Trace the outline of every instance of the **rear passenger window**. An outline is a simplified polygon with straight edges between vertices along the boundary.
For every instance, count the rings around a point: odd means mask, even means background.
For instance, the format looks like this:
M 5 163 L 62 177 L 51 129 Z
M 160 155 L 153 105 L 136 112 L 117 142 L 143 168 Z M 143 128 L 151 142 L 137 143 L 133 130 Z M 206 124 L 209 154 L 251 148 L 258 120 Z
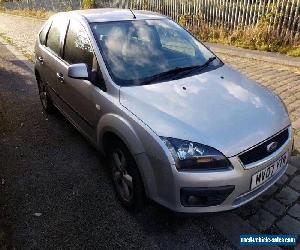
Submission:
M 45 45 L 46 41 L 46 37 L 49 30 L 49 28 L 51 24 L 51 22 L 47 22 L 49 23 L 46 23 L 39 35 L 40 43 L 43 45 Z
M 60 46 L 61 38 L 62 36 L 65 31 L 67 24 L 67 20 L 62 18 L 55 18 L 51 26 L 50 30 L 48 34 L 47 42 L 46 46 L 48 47 L 54 52 L 58 55 L 60 54 Z
M 64 60 L 70 64 L 86 63 L 92 70 L 93 63 L 93 59 L 94 55 L 92 47 L 90 43 L 88 35 L 85 30 L 83 26 L 78 22 L 73 20 L 71 20 L 67 34 L 66 39 L 64 53 Z

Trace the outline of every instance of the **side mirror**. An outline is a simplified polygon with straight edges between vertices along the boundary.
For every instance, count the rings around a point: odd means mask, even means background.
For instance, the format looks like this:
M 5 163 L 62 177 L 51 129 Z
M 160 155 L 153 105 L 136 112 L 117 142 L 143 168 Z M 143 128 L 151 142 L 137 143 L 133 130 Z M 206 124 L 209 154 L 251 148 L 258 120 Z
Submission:
M 87 65 L 82 63 L 78 64 L 74 64 L 69 66 L 68 71 L 68 77 L 75 79 L 88 80 L 90 80 L 90 73 Z

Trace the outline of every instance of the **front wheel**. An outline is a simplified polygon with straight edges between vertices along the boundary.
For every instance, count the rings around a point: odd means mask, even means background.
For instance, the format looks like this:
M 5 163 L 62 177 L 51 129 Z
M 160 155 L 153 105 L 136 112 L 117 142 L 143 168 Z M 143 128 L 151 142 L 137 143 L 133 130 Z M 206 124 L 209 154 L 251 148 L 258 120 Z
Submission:
M 133 212 L 137 212 L 141 210 L 144 206 L 145 202 L 145 195 L 144 188 L 141 177 L 133 157 L 127 148 L 122 142 L 118 140 L 114 140 L 108 147 L 108 156 L 112 178 L 117 195 L 119 199 L 126 209 Z

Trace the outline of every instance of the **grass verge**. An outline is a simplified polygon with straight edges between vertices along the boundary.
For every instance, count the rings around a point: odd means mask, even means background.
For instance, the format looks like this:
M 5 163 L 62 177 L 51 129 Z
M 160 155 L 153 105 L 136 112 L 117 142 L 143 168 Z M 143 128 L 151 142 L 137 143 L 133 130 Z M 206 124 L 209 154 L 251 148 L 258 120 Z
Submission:
M 297 57 L 300 56 L 300 36 L 295 39 L 292 38 L 291 31 L 283 29 L 281 30 L 271 28 L 273 17 L 271 12 L 261 18 L 257 25 L 251 26 L 236 27 L 234 30 L 230 30 L 221 25 L 209 25 L 201 16 L 197 17 L 197 25 L 189 25 L 193 23 L 193 16 L 180 16 L 179 21 L 181 25 L 186 27 L 202 41 L 224 44 L 248 49 L 272 52 L 277 52 L 291 56 Z
M 27 59 L 33 62 L 33 58 L 34 59 L 32 54 L 27 51 L 26 51 L 20 46 L 15 43 L 12 38 L 8 37 L 5 33 L 1 33 L 0 31 L 0 37 L 4 39 L 7 43 L 13 46 L 19 50 Z
M 300 57 L 300 47 L 296 48 L 294 48 L 289 50 L 287 53 L 287 55 L 295 57 Z
M 267 23 L 262 22 L 256 26 L 252 27 L 240 27 L 233 31 L 229 31 L 222 27 L 211 27 L 206 24 L 203 24 L 197 27 L 189 29 L 197 37 L 202 41 L 223 44 L 238 47 L 255 50 L 272 52 L 276 52 L 290 56 L 296 57 L 300 57 L 300 38 L 292 41 L 289 37 L 282 36 L 276 31 L 270 31 Z
M 25 9 L 20 9 L 10 10 L 0 6 L 0 12 L 9 14 L 23 16 L 27 17 L 31 17 L 35 18 L 42 19 L 46 20 L 47 19 L 54 14 L 54 12 L 50 12 L 43 9 L 39 10 L 35 10 L 27 8 Z

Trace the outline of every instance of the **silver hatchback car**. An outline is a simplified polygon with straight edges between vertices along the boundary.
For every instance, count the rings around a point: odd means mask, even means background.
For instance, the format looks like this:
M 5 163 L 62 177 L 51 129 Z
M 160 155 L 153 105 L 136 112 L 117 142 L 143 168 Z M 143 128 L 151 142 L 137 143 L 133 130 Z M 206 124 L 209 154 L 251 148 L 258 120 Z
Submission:
M 98 9 L 55 14 L 45 25 L 40 32 L 35 49 L 36 56 L 35 71 L 41 101 L 44 108 L 48 113 L 58 110 L 109 159 L 111 173 L 118 197 L 125 207 L 134 211 L 141 209 L 148 198 L 174 211 L 190 213 L 223 211 L 238 207 L 252 200 L 270 187 L 284 174 L 293 145 L 293 134 L 287 110 L 279 97 L 264 87 L 254 82 L 227 66 L 206 47 L 183 28 L 165 16 L 149 12 L 114 9 Z

